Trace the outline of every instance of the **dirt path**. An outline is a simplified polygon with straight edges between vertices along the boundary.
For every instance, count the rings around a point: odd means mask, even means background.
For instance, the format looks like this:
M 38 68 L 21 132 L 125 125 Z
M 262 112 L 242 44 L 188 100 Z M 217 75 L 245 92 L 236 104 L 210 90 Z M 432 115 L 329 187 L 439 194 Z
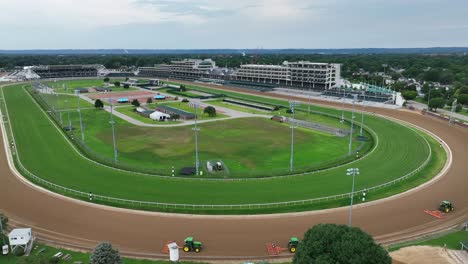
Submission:
M 0 185 L 3 189 L 0 193 L 0 209 L 8 215 L 16 226 L 30 226 L 40 238 L 53 240 L 63 244 L 70 244 L 77 248 L 85 249 L 93 247 L 98 241 L 109 240 L 121 249 L 124 254 L 143 257 L 157 257 L 160 249 L 167 240 L 182 241 L 185 236 L 192 235 L 204 242 L 206 249 L 202 254 L 182 254 L 182 258 L 193 257 L 205 258 L 211 256 L 218 258 L 225 256 L 243 257 L 250 256 L 265 256 L 265 242 L 285 244 L 290 236 L 300 236 L 312 225 L 324 222 L 346 224 L 348 219 L 348 208 L 342 208 L 335 210 L 291 215 L 253 216 L 236 217 L 179 215 L 159 214 L 101 207 L 57 196 L 31 187 L 18 179 L 9 169 L 5 154 L 4 145 L 0 143 Z M 371 111 L 413 123 L 435 133 L 449 145 L 453 153 L 453 164 L 445 176 L 433 184 L 421 190 L 376 204 L 364 207 L 358 207 L 353 210 L 353 223 L 373 235 L 381 242 L 387 242 L 452 225 L 468 218 L 468 196 L 466 190 L 468 179 L 466 172 L 468 156 L 468 130 L 451 126 L 441 120 L 406 111 L 367 108 Z M 423 209 L 432 209 L 443 199 L 449 199 L 455 204 L 456 210 L 441 221 L 423 213 Z M 332 103 L 313 100 L 314 103 L 337 106 Z M 278 94 L 277 98 L 286 98 Z

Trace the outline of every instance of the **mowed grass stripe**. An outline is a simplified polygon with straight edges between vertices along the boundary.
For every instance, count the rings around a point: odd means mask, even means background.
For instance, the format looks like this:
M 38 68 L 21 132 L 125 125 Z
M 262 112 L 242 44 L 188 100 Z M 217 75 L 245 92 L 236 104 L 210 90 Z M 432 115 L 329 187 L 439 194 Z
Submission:
M 198 181 L 178 179 L 167 179 L 122 172 L 100 166 L 84 159 L 78 155 L 26 92 L 18 86 L 5 87 L 5 96 L 7 101 L 18 150 L 24 165 L 37 176 L 60 185 L 88 192 L 122 198 L 151 201 L 198 204 L 234 204 L 275 202 L 305 199 L 348 192 L 351 184 L 351 178 L 345 175 L 345 167 L 311 175 L 261 180 L 238 181 L 234 182 L 206 181 Z M 379 146 L 371 156 L 352 165 L 361 169 L 361 174 L 357 181 L 357 189 L 380 184 L 399 177 L 417 167 L 427 158 L 427 147 L 419 135 L 413 131 L 390 121 L 375 117 L 369 117 L 367 124 L 379 134 L 380 140 Z

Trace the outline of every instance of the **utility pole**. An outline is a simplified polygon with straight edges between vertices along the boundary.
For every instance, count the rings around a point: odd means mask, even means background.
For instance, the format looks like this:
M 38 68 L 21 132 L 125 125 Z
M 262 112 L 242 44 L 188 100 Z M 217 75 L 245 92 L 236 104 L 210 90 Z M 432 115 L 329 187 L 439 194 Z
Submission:
M 342 103 L 342 112 L 341 119 L 341 123 L 344 123 L 344 107 L 345 99 L 346 93 L 345 95 L 346 88 L 347 87 L 343 88 L 343 92 Z
M 80 124 L 81 138 L 83 145 L 84 143 L 84 138 L 85 140 L 83 128 L 82 117 L 80 107 L 80 92 L 79 90 L 75 90 L 75 94 L 77 95 L 78 104 L 78 108 L 77 111 L 79 114 Z
M 295 107 L 299 106 L 301 104 L 297 101 L 289 101 L 290 108 L 293 116 L 292 115 L 291 130 L 291 145 L 290 164 L 290 172 L 293 172 L 293 165 L 294 147 L 294 132 L 295 124 L 294 126 L 295 120 Z
M 111 119 L 109 123 L 111 124 L 112 130 L 113 145 L 114 153 L 114 163 L 117 164 L 117 159 L 118 155 L 117 150 L 115 136 L 115 122 L 113 116 L 113 109 L 112 98 L 108 99 L 108 101 L 110 104 L 111 113 L 110 111 Z
M 352 176 L 352 187 L 351 198 L 349 216 L 349 227 L 353 226 L 352 225 L 352 216 L 353 198 L 354 194 L 355 176 L 360 174 L 359 173 L 359 168 L 350 168 L 348 169 L 347 170 L 347 176 Z
M 454 100 L 451 107 L 451 113 L 449 121 L 449 124 L 453 124 L 455 120 L 454 119 L 454 114 L 457 104 L 457 99 L 454 99 Z
M 362 94 L 364 98 L 363 97 L 362 103 L 361 116 L 361 120 L 360 135 L 362 138 L 363 134 L 364 119 L 364 115 L 365 99 L 365 92 L 362 93 Z
M 66 109 L 68 117 L 68 131 L 71 131 L 72 130 L 72 126 L 70 116 L 69 102 L 68 97 L 65 101 L 66 105 Z
M 432 89 L 430 87 L 428 94 L 428 98 L 427 109 L 429 110 L 430 95 Z
M 189 105 L 195 109 L 195 117 L 194 128 L 193 128 L 195 135 L 195 156 L 196 174 L 198 177 L 199 173 L 199 165 L 198 148 L 198 134 L 199 128 L 197 127 L 198 111 L 197 112 L 199 105 L 200 107 L 199 103 L 195 102 L 191 102 Z
M 352 140 L 353 130 L 355 114 L 355 104 L 357 97 L 357 95 L 353 95 L 353 105 L 352 109 L 351 126 L 350 131 L 349 146 L 349 150 L 348 155 L 351 155 L 352 145 Z

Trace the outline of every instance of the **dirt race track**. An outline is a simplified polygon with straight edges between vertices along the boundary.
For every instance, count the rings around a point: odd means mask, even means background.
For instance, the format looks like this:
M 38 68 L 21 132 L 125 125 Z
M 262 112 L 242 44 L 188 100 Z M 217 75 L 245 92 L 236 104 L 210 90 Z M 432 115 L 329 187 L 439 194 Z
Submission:
M 98 206 L 58 196 L 32 187 L 18 179 L 9 169 L 3 144 L 1 144 L 0 155 L 0 209 L 9 216 L 14 226 L 30 226 L 40 239 L 55 241 L 60 244 L 85 249 L 93 248 L 99 241 L 109 240 L 125 254 L 142 257 L 157 257 L 164 243 L 169 240 L 182 241 L 185 236 L 193 235 L 204 243 L 206 249 L 198 255 L 182 253 L 181 258 L 196 257 L 203 258 L 214 257 L 218 259 L 228 256 L 238 257 L 245 256 L 266 256 L 265 243 L 272 241 L 284 246 L 292 235 L 300 236 L 310 227 L 318 223 L 337 223 L 346 224 L 348 220 L 348 208 L 343 208 L 317 212 L 293 214 L 256 216 L 207 216 L 173 215 L 142 212 Z M 436 134 L 450 146 L 453 154 L 453 163 L 446 175 L 436 182 L 418 191 L 406 194 L 371 205 L 353 208 L 353 224 L 372 234 L 380 242 L 385 243 L 413 237 L 417 235 L 452 226 L 468 219 L 468 175 L 467 171 L 468 153 L 468 130 L 452 126 L 441 120 L 404 110 L 395 110 L 368 108 L 369 111 L 403 120 L 424 128 Z M 455 211 L 442 220 L 437 219 L 423 213 L 423 209 L 435 209 L 440 201 L 445 199 L 451 200 L 455 206 Z M 317 104 L 339 106 L 334 103 L 319 101 L 312 101 Z M 268 96 L 287 98 L 286 96 L 272 94 Z

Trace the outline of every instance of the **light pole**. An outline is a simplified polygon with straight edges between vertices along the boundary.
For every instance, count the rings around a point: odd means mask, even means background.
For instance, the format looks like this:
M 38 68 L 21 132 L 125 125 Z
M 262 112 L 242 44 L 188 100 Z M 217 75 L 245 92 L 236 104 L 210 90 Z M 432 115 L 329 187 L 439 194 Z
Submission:
M 113 109 L 112 98 L 109 98 L 108 101 L 110 103 L 110 107 L 111 111 L 110 110 L 111 119 L 109 123 L 111 124 L 112 130 L 113 145 L 114 155 L 114 163 L 117 164 L 117 159 L 118 155 L 116 146 L 115 133 L 115 122 L 113 116 Z
M 81 138 L 83 145 L 84 143 L 84 134 L 82 121 L 82 117 L 80 107 L 80 92 L 79 90 L 75 90 L 75 94 L 77 95 L 78 105 L 78 107 L 77 111 L 79 114 L 80 124 Z
M 195 117 L 194 128 L 193 128 L 195 135 L 195 156 L 196 174 L 198 177 L 199 173 L 199 166 L 198 147 L 198 132 L 199 130 L 197 126 L 198 112 L 199 103 L 195 102 L 192 102 L 188 104 L 195 109 Z
M 428 97 L 427 108 L 429 110 L 430 94 L 432 89 L 430 88 L 428 93 Z
M 457 99 L 455 99 L 452 104 L 451 109 L 451 114 L 449 120 L 449 124 L 453 124 L 455 120 L 454 117 L 454 113 L 456 109 L 457 103 Z
M 353 104 L 352 111 L 351 124 L 350 131 L 349 146 L 349 150 L 348 155 L 351 155 L 352 145 L 352 140 L 353 130 L 355 114 L 355 104 L 357 97 L 357 95 L 353 95 Z
M 360 168 L 348 168 L 347 171 L 347 176 L 352 176 L 352 185 L 351 200 L 350 204 L 349 221 L 349 227 L 353 226 L 352 225 L 352 216 L 353 198 L 354 194 L 355 176 L 360 174 L 359 169 Z
M 365 99 L 365 92 L 362 93 L 362 94 L 364 98 L 363 98 L 362 102 L 361 117 L 361 121 L 360 134 L 361 138 L 363 135 L 363 131 L 364 119 L 364 115 Z
M 293 172 L 293 164 L 294 146 L 294 130 L 295 124 L 294 126 L 295 120 L 295 107 L 299 106 L 300 104 L 300 102 L 296 101 L 289 101 L 290 108 L 292 113 L 291 132 L 291 146 L 290 165 L 290 172 Z
M 344 109 L 345 97 L 346 95 L 345 94 L 346 88 L 347 87 L 343 88 L 343 92 L 342 103 L 342 110 L 341 123 L 344 123 Z
M 71 131 L 72 129 L 71 121 L 70 116 L 69 102 L 68 97 L 66 100 L 65 98 L 66 109 L 68 117 L 68 131 Z

